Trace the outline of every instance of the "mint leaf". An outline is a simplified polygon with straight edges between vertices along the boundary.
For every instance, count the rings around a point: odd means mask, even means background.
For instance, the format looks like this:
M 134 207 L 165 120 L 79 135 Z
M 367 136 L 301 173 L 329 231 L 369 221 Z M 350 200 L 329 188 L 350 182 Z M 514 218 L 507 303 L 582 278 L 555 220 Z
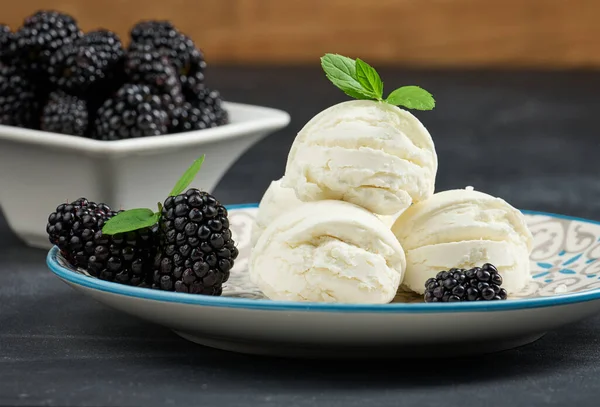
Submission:
M 205 155 L 203 155 L 199 158 L 189 167 L 178 181 L 173 189 L 170 194 L 170 196 L 175 196 L 180 194 L 185 191 L 190 184 L 193 180 L 200 169 L 201 168 L 205 158 Z
M 350 58 L 336 54 L 325 54 L 321 59 L 321 65 L 326 74 L 327 78 L 337 87 L 349 96 L 358 99 L 377 99 L 375 93 L 364 88 L 358 80 L 356 69 L 356 62 Z
M 159 213 L 155 213 L 151 210 L 146 208 L 139 208 L 137 209 L 133 209 L 118 213 L 118 214 L 107 221 L 102 228 L 102 233 L 108 235 L 113 235 L 119 233 L 123 233 L 140 229 L 151 226 L 158 222 L 160 215 Z
M 432 95 L 425 90 L 417 86 L 403 86 L 390 93 L 385 102 L 398 106 L 403 106 L 410 109 L 423 110 L 432 110 L 435 106 L 435 101 Z
M 358 81 L 363 88 L 375 95 L 377 100 L 381 100 L 383 92 L 383 83 L 379 75 L 375 69 L 365 62 L 358 58 L 356 60 L 356 74 Z

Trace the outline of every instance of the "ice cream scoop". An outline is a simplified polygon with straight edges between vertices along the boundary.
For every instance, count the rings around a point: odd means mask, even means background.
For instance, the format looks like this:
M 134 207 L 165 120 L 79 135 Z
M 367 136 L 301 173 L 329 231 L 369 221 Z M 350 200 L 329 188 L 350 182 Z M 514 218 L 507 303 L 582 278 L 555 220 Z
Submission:
M 285 212 L 294 208 L 303 203 L 296 197 L 295 190 L 281 187 L 282 179 L 271 182 L 264 194 L 259 204 L 259 208 L 256 215 L 252 230 L 252 234 L 251 238 L 252 246 L 254 246 L 260 236 L 271 222 Z
M 352 303 L 388 303 L 393 299 L 402 279 L 405 267 L 405 257 L 402 247 L 391 231 L 377 217 L 360 207 L 346 202 L 327 200 L 302 204 L 286 212 L 285 216 L 278 217 L 265 229 L 253 250 L 250 261 L 250 273 L 252 280 L 269 299 L 276 300 Z
M 315 201 L 327 199 L 343 200 L 363 207 L 378 215 L 393 215 L 406 209 L 414 202 L 422 201 L 433 195 L 437 166 L 437 156 L 430 134 L 417 118 L 407 111 L 387 103 L 364 100 L 354 100 L 335 105 L 323 111 L 310 120 L 297 135 L 289 153 L 283 186 L 293 188 L 301 201 Z
M 478 191 L 465 189 L 445 191 L 437 193 L 427 200 L 417 203 L 404 212 L 393 225 L 392 230 L 404 248 L 407 260 L 407 267 L 403 285 L 409 289 L 418 293 L 423 293 L 425 281 L 440 271 L 452 268 L 470 268 L 490 263 L 496 266 L 503 277 L 503 286 L 509 293 L 514 293 L 524 288 L 530 278 L 530 268 L 529 255 L 532 249 L 532 237 L 522 213 L 503 200 Z
M 252 230 L 251 243 L 254 247 L 260 236 L 271 222 L 286 212 L 298 206 L 303 203 L 296 196 L 294 189 L 290 188 L 285 188 L 281 185 L 284 178 L 271 182 L 264 194 L 259 204 Z M 383 216 L 385 215 L 377 216 L 386 226 L 391 227 L 397 218 L 399 214 Z

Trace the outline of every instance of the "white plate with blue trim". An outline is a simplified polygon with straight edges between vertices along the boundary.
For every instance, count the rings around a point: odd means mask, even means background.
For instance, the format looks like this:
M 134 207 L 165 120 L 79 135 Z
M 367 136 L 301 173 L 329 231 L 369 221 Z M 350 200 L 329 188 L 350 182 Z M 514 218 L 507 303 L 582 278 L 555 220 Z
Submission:
M 113 308 L 169 328 L 185 339 L 214 348 L 254 354 L 295 357 L 339 357 L 346 358 L 455 356 L 504 350 L 533 342 L 548 331 L 596 314 L 600 307 L 600 222 L 537 212 L 524 212 L 534 237 L 534 247 L 531 258 L 534 279 L 522 292 L 505 301 L 450 303 L 424 303 L 422 299 L 408 294 L 399 294 L 394 303 L 382 305 L 365 305 L 287 302 L 267 300 L 250 281 L 247 268 L 250 249 L 251 229 L 257 205 L 230 206 L 230 223 L 240 254 L 221 297 L 214 297 L 137 288 L 99 280 L 69 266 L 54 247 L 47 256 L 48 267 L 61 279 L 75 289 Z

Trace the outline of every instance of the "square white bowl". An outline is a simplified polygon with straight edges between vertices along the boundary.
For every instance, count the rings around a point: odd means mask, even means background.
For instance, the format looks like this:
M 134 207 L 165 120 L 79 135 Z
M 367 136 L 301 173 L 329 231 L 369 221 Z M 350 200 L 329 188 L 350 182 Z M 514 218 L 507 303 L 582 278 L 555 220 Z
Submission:
M 269 134 L 286 126 L 291 119 L 285 111 L 264 107 L 234 103 L 225 103 L 224 107 L 229 113 L 231 123 L 219 127 L 185 133 L 115 141 L 102 141 L 0 125 L 0 205 L 11 229 L 27 244 L 34 247 L 47 248 L 51 246 L 45 230 L 48 216 L 60 203 L 84 197 L 96 202 L 104 202 L 116 209 L 146 207 L 154 209 L 158 202 L 162 202 L 186 168 L 198 157 L 205 153 L 206 159 L 200 172 L 192 186 L 211 192 L 228 168 L 251 146 Z

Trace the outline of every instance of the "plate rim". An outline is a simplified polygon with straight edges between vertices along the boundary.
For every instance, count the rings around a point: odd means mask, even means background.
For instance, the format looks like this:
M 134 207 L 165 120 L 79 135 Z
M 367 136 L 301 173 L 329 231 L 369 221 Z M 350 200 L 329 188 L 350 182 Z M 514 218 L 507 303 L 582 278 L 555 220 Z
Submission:
M 507 301 L 445 303 L 402 303 L 380 304 L 351 304 L 285 301 L 262 299 L 250 299 L 225 296 L 209 296 L 162 291 L 145 288 L 134 287 L 101 280 L 78 273 L 61 265 L 57 260 L 58 248 L 55 246 L 49 250 L 46 260 L 47 265 L 52 272 L 63 281 L 77 286 L 118 295 L 145 300 L 211 307 L 274 311 L 325 312 L 352 313 L 401 313 L 405 314 L 507 311 L 558 306 L 591 301 L 600 300 L 600 288 L 573 293 L 560 294 L 530 299 L 518 299 Z M 600 225 L 600 221 L 546 212 L 529 210 L 521 210 L 524 214 L 550 217 Z M 226 205 L 228 210 L 239 210 L 259 207 L 257 203 Z

